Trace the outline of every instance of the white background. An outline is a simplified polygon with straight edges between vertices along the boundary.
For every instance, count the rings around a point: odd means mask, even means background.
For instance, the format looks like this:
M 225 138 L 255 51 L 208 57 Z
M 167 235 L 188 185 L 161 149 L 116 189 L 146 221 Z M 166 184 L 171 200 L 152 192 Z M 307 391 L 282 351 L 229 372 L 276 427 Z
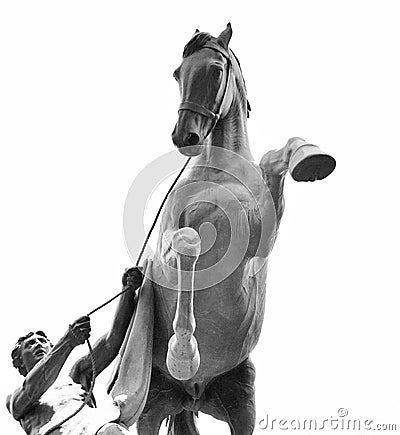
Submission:
M 338 167 L 330 177 L 315 184 L 286 181 L 286 209 L 269 267 L 266 316 L 261 339 L 253 357 L 257 370 L 257 421 L 268 416 L 279 419 L 335 417 L 340 406 L 349 409 L 349 418 L 366 418 L 385 423 L 399 423 L 400 395 L 398 177 L 399 156 L 399 33 L 397 1 L 320 1 L 201 2 L 178 1 L 137 3 L 133 2 L 75 1 L 3 2 L 0 10 L 1 74 L 1 155 L 0 159 L 1 213 L 0 239 L 1 253 L 1 397 L 23 382 L 8 356 L 17 338 L 29 330 L 44 329 L 55 342 L 73 320 L 118 292 L 123 269 L 132 265 L 123 241 L 122 218 L 125 196 L 136 174 L 156 157 L 174 148 L 170 136 L 176 120 L 180 94 L 171 74 L 179 64 L 183 47 L 197 28 L 218 35 L 231 20 L 234 34 L 230 44 L 241 62 L 252 107 L 249 129 L 251 147 L 257 160 L 269 149 L 283 146 L 291 136 L 302 136 L 336 157 Z M 92 316 L 93 339 L 107 332 L 115 305 Z M 201 416 L 199 422 L 202 433 L 229 434 L 228 426 Z M 0 412 L 2 433 L 21 434 L 21 430 L 3 406 Z M 98 378 L 97 397 L 101 402 L 108 372 Z M 72 355 L 69 364 L 84 350 L 84 346 Z

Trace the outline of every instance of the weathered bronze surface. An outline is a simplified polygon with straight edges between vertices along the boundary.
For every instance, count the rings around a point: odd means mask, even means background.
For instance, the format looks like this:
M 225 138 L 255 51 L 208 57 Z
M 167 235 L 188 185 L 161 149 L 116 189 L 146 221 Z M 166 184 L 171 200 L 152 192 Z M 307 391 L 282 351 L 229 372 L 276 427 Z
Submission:
M 179 152 L 192 158 L 185 177 L 178 183 L 168 199 L 162 219 L 156 254 L 146 261 L 144 268 L 145 280 L 136 299 L 129 291 L 121 296 L 110 332 L 96 342 L 93 351 L 97 375 L 120 353 L 120 359 L 109 386 L 119 418 L 100 429 L 93 415 L 82 413 L 61 430 L 57 429 L 51 433 L 94 434 L 111 435 L 123 432 L 136 421 L 139 435 L 157 434 L 163 420 L 169 417 L 169 435 L 198 434 L 194 416 L 200 411 L 228 423 L 232 433 L 239 435 L 252 434 L 255 424 L 254 367 L 249 357 L 260 336 L 264 314 L 267 261 L 274 244 L 284 208 L 283 191 L 285 177 L 288 170 L 295 181 L 315 181 L 326 177 L 335 169 L 335 159 L 299 137 L 291 138 L 283 148 L 265 153 L 259 165 L 255 163 L 248 142 L 247 123 L 250 107 L 239 62 L 229 47 L 232 31 L 230 23 L 217 38 L 198 30 L 185 47 L 181 65 L 174 72 L 181 94 L 178 120 L 171 137 Z M 54 348 L 39 332 L 21 340 L 18 367 L 25 378 L 24 385 L 8 398 L 7 407 L 28 434 L 43 434 L 61 420 L 60 415 L 82 402 L 85 390 L 89 390 L 92 368 L 89 354 L 76 362 L 67 381 L 58 380 L 59 373 L 72 349 L 90 336 L 90 318 L 84 317 L 75 322 Z M 140 271 L 134 268 L 124 275 L 123 285 L 137 289 Z
M 12 353 L 13 364 L 25 378 L 22 386 L 7 397 L 7 408 L 28 435 L 39 434 L 59 435 L 63 434 L 76 435 L 108 435 L 129 433 L 121 424 L 108 423 L 118 417 L 118 409 L 108 408 L 94 409 L 95 401 L 93 395 L 86 398 L 92 379 L 92 365 L 90 356 L 81 358 L 73 367 L 69 376 L 60 376 L 60 372 L 73 349 L 84 342 L 89 338 L 91 329 L 89 317 L 84 316 L 72 323 L 64 335 L 54 346 L 43 332 L 30 333 L 19 339 Z M 142 283 L 142 274 L 138 268 L 131 268 L 124 273 L 123 284 L 126 291 L 120 299 L 110 331 L 98 340 L 93 349 L 93 355 L 97 376 L 116 358 L 135 308 L 134 291 Z M 60 426 L 65 419 L 86 404 L 78 414 Z
M 283 189 L 285 176 L 289 168 L 295 180 L 304 181 L 323 179 L 334 169 L 334 159 L 300 138 L 293 138 L 281 149 L 268 152 L 257 165 L 254 161 L 249 146 L 246 123 L 250 108 L 239 62 L 229 47 L 232 31 L 230 24 L 218 37 L 197 31 L 184 49 L 182 64 L 173 72 L 182 93 L 178 119 L 172 135 L 173 143 L 183 155 L 192 157 L 192 164 L 169 197 L 162 219 L 156 255 L 148 263 L 144 288 L 151 297 L 142 290 L 140 298 L 145 298 L 142 307 L 154 313 L 154 322 L 138 311 L 129 342 L 123 355 L 119 377 L 113 380 L 113 395 L 120 405 L 122 421 L 129 426 L 136 422 L 139 435 L 157 434 L 163 419 L 170 417 L 169 434 L 198 434 L 194 415 L 200 411 L 227 422 L 233 434 L 252 434 L 255 425 L 254 367 L 248 357 L 258 341 L 263 321 L 267 265 L 267 258 L 273 246 L 284 208 Z M 139 378 L 132 369 L 137 363 L 127 363 L 133 355 L 145 355 Z

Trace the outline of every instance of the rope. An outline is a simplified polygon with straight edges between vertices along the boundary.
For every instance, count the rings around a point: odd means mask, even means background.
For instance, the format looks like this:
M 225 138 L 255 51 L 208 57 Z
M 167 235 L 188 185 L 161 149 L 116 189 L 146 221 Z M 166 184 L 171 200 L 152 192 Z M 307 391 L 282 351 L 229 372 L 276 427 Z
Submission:
M 152 232 L 158 219 L 164 205 L 171 192 L 172 191 L 183 172 L 186 168 L 191 158 L 190 156 L 181 169 L 179 173 L 172 184 L 164 198 L 159 208 L 152 225 L 143 244 L 140 252 L 137 259 L 136 263 L 136 267 L 139 265 L 140 261 L 148 242 Z M 121 292 L 114 296 L 104 303 L 91 311 L 86 315 L 89 317 L 94 313 L 104 307 L 123 294 L 130 289 L 126 286 Z
M 88 347 L 92 365 L 92 376 L 90 388 L 81 406 L 73 413 L 55 426 L 46 431 L 43 435 L 49 435 L 55 430 L 61 427 L 65 423 L 78 414 L 88 403 L 92 395 L 95 383 L 96 373 L 95 361 L 92 348 L 89 339 L 86 340 Z M 142 256 L 149 240 L 152 232 L 160 215 L 166 201 L 191 159 L 189 156 L 179 173 L 170 187 L 163 200 L 154 219 L 153 223 L 142 246 L 136 262 L 136 268 L 139 264 Z M 92 314 L 101 309 L 126 292 L 131 288 L 126 285 L 122 291 L 88 313 L 87 315 L 89 318 Z

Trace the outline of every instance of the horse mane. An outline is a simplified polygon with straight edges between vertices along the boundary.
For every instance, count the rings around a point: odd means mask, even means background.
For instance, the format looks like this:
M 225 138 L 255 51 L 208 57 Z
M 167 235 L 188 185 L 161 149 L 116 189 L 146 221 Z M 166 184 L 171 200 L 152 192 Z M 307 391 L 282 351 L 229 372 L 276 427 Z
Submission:
M 243 100 L 246 100 L 247 112 L 247 117 L 248 119 L 250 115 L 251 107 L 249 101 L 247 98 L 247 91 L 245 81 L 239 59 L 237 57 L 234 52 L 230 49 L 229 49 L 232 54 L 238 65 L 242 80 L 243 80 L 243 88 L 239 86 L 238 85 L 239 92 L 240 90 L 239 94 Z
M 183 53 L 183 58 L 188 57 L 199 50 L 204 47 L 207 42 L 212 41 L 217 43 L 217 39 L 210 34 L 206 32 L 196 32 L 192 37 L 186 45 L 185 45 Z M 243 89 L 239 85 L 238 90 L 239 88 L 241 98 L 246 101 L 247 109 L 247 118 L 249 118 L 249 114 L 251 110 L 250 104 L 247 98 L 247 94 L 245 82 L 239 60 L 235 54 L 231 49 L 228 49 L 228 52 L 232 54 L 234 59 L 237 63 L 243 82 Z
M 216 43 L 216 38 L 212 37 L 213 36 L 208 33 L 204 32 L 199 32 L 195 34 L 194 34 L 190 41 L 185 45 L 183 53 L 183 58 L 185 58 L 191 55 L 201 49 L 208 42 L 212 40 Z

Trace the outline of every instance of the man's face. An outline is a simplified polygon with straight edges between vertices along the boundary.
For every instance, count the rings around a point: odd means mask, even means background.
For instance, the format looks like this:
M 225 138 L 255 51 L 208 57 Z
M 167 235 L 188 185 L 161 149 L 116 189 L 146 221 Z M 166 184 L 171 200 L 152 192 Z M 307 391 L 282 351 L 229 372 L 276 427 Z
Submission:
M 25 367 L 28 372 L 51 350 L 51 344 L 47 338 L 37 334 L 34 334 L 22 342 L 21 347 L 21 358 L 23 363 Z

